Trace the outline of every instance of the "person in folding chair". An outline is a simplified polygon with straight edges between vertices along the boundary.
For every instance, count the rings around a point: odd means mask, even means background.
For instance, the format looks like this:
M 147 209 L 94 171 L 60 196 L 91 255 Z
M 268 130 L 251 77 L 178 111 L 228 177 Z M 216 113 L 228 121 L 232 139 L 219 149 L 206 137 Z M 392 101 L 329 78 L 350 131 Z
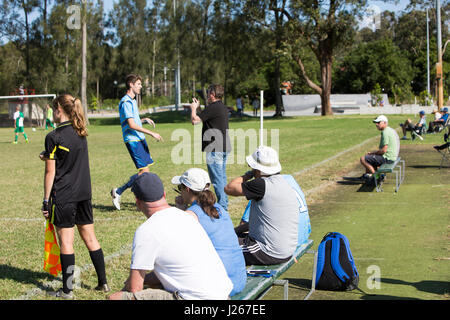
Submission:
M 441 109 L 442 115 L 439 119 L 430 122 L 428 132 L 433 133 L 442 131 L 448 123 L 448 118 L 449 116 L 447 107 L 445 107 Z
M 415 124 L 412 123 L 411 119 L 408 118 L 405 122 L 400 124 L 402 128 L 403 135 L 402 140 L 407 140 L 406 132 L 409 131 L 411 132 L 411 139 L 413 140 L 417 137 L 423 140 L 423 139 L 422 135 L 426 133 L 427 128 L 427 124 L 426 119 L 425 112 L 426 111 L 422 110 L 419 113 L 419 117 L 420 117 L 419 121 Z
M 450 148 L 449 133 L 445 133 L 447 134 L 444 134 L 444 139 L 445 143 L 441 145 L 437 145 L 432 147 L 439 152 L 442 156 L 441 165 L 440 163 L 440 167 L 441 169 L 446 159 L 450 164 Z

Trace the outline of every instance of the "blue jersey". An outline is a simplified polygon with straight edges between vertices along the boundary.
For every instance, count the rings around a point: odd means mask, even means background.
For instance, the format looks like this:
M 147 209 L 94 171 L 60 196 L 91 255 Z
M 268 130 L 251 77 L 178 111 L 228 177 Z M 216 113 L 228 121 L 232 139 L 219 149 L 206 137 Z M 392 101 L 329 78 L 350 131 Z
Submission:
M 219 218 L 215 219 L 208 216 L 198 204 L 195 200 L 191 207 L 187 209 L 194 212 L 197 216 L 201 225 L 208 235 L 224 265 L 228 275 L 233 284 L 233 289 L 229 295 L 232 296 L 242 291 L 246 283 L 246 271 L 245 260 L 241 249 L 231 220 L 227 212 L 217 203 L 214 206 L 217 210 L 219 214 Z
M 139 116 L 139 112 L 136 100 L 127 95 L 125 95 L 121 100 L 119 104 L 119 111 L 121 127 L 122 127 L 123 139 L 125 143 L 133 141 L 138 141 L 145 140 L 145 137 L 144 133 L 134 130 L 130 129 L 127 119 L 132 118 L 138 126 L 142 127 L 142 123 Z

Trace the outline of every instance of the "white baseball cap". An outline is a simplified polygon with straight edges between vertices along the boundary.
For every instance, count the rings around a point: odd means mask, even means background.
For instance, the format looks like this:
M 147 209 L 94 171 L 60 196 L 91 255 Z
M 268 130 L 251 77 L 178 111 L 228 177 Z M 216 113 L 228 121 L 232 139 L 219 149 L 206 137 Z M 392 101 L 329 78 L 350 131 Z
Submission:
M 387 117 L 383 115 L 379 115 L 376 119 L 373 120 L 374 123 L 384 122 L 388 123 L 388 121 Z
M 172 184 L 178 185 L 182 184 L 194 191 L 203 191 L 208 189 L 211 183 L 208 173 L 204 170 L 199 168 L 191 168 L 186 171 L 180 176 L 174 176 L 171 181 Z
M 272 148 L 265 146 L 259 146 L 253 154 L 246 157 L 246 160 L 249 166 L 253 169 L 259 170 L 262 174 L 271 175 L 280 172 L 282 168 L 279 159 L 277 151 Z

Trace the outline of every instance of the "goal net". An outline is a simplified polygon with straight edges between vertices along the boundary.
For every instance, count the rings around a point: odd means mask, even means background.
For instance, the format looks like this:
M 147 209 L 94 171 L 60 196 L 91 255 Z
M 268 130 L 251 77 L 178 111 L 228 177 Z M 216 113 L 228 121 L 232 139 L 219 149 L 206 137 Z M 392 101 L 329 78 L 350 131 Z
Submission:
M 13 115 L 17 107 L 24 115 L 26 126 L 36 126 L 40 127 L 44 126 L 46 117 L 46 105 L 51 103 L 56 96 L 55 94 L 34 94 L 32 95 L 20 95 L 0 96 L 0 122 L 2 126 L 8 126 L 12 125 Z

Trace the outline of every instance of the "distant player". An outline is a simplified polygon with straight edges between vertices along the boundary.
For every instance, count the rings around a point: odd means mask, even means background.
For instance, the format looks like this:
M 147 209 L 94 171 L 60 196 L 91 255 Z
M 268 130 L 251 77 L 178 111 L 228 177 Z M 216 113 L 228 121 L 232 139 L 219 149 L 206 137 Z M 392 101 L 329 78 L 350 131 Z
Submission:
M 22 133 L 25 139 L 26 143 L 29 143 L 27 135 L 24 130 L 24 124 L 23 126 L 24 117 L 23 113 L 20 110 L 20 106 L 16 106 L 16 112 L 15 112 L 13 117 L 14 121 L 14 125 L 15 131 L 14 129 L 15 135 L 15 139 L 13 143 L 13 144 L 17 144 L 18 143 L 18 139 L 19 133 Z
M 47 130 L 49 125 L 54 129 L 55 129 L 55 125 L 53 123 L 53 111 L 49 104 L 47 104 L 46 107 L 47 112 L 46 115 L 45 130 Z
M 145 133 L 159 141 L 163 141 L 162 137 L 157 133 L 153 132 L 142 127 L 142 122 L 150 124 L 155 128 L 155 124 L 150 118 L 144 118 L 141 120 L 136 100 L 136 95 L 140 94 L 142 86 L 142 80 L 139 75 L 131 74 L 126 77 L 126 83 L 127 93 L 121 100 L 119 104 L 119 112 L 124 142 L 131 157 L 138 171 L 138 173 L 130 177 L 128 181 L 122 187 L 111 189 L 111 195 L 113 204 L 117 210 L 120 210 L 120 197 L 125 190 L 131 187 L 138 175 L 144 172 L 149 172 L 149 168 L 154 162 L 151 157 L 145 137 Z

